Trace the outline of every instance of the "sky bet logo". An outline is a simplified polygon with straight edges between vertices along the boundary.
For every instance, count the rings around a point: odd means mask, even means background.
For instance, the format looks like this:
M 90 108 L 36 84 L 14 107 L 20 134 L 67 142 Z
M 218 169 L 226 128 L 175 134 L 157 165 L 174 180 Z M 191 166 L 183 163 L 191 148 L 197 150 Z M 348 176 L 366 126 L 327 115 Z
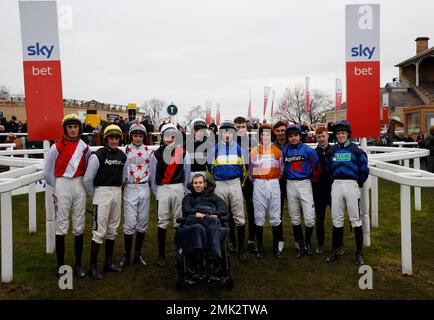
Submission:
M 370 60 L 375 51 L 375 47 L 369 48 L 371 47 L 363 47 L 362 43 L 361 45 L 360 43 L 358 47 L 353 47 L 351 50 L 351 55 L 352 57 L 356 57 L 360 56 L 361 57 L 365 56 Z
M 42 45 L 38 42 L 34 45 L 32 45 L 27 47 L 28 55 L 31 56 L 46 56 L 47 59 L 49 59 L 54 49 L 54 45 L 50 46 Z

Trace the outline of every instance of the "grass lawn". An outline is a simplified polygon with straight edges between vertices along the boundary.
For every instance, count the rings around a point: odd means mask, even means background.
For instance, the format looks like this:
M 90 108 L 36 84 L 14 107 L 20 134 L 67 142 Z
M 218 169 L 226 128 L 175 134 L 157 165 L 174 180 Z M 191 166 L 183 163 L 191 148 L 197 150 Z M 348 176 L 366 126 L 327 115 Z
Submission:
M 345 255 L 333 264 L 325 264 L 325 255 L 308 257 L 297 260 L 295 256 L 289 219 L 286 214 L 284 221 L 284 231 L 286 244 L 283 259 L 277 260 L 271 255 L 271 227 L 265 227 L 266 257 L 261 262 L 250 253 L 248 263 L 242 264 L 232 255 L 235 286 L 231 292 L 214 285 L 196 286 L 182 292 L 176 292 L 174 267 L 170 264 L 162 269 L 155 264 L 157 257 L 156 220 L 155 202 L 151 203 L 151 219 L 150 228 L 145 240 L 144 256 L 150 264 L 147 268 L 142 269 L 132 265 L 125 272 L 117 274 L 106 274 L 104 281 L 95 281 L 89 278 L 81 279 L 74 279 L 74 290 L 60 290 L 57 283 L 55 254 L 45 254 L 45 214 L 43 206 L 43 194 L 37 194 L 38 208 L 38 234 L 28 234 L 28 217 L 27 196 L 18 196 L 13 198 L 14 256 L 14 279 L 12 283 L 0 285 L 0 299 L 204 299 L 434 299 L 434 189 L 422 189 L 422 212 L 413 211 L 412 218 L 413 276 L 402 276 L 401 271 L 399 185 L 380 180 L 379 185 L 379 228 L 371 230 L 371 247 L 364 249 L 365 261 L 374 269 L 373 290 L 360 290 L 358 286 L 359 277 L 358 270 L 354 263 L 355 244 L 353 235 L 349 230 L 348 219 L 345 226 Z M 84 265 L 87 272 L 89 260 L 91 214 L 88 214 L 85 236 Z M 66 263 L 73 265 L 73 235 L 68 235 L 66 242 Z M 120 227 L 115 249 L 115 262 L 120 260 L 123 250 L 122 226 Z M 173 233 L 172 229 L 168 234 L 167 252 L 169 261 L 174 261 Z M 329 213 L 326 220 L 326 247 L 328 252 L 330 247 L 331 221 Z M 105 249 L 101 247 L 99 267 L 102 267 Z

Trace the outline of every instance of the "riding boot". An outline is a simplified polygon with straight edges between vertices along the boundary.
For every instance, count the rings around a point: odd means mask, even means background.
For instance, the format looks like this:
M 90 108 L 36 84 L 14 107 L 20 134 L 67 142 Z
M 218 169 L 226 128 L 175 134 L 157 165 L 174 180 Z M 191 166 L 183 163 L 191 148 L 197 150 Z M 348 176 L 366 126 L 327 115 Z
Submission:
M 138 232 L 136 234 L 135 251 L 134 260 L 134 264 L 141 266 L 146 266 L 148 265 L 144 258 L 141 255 L 141 250 L 143 245 L 145 234 L 146 233 L 142 233 Z
M 123 269 L 124 269 L 130 264 L 131 246 L 132 248 L 133 235 L 124 234 L 124 250 L 125 250 L 121 261 L 120 262 L 119 267 Z
M 90 266 L 89 273 L 90 277 L 97 280 L 101 280 L 103 279 L 103 275 L 99 272 L 97 270 L 97 265 L 98 255 L 100 244 L 97 243 L 93 241 L 91 243 L 90 262 Z
M 158 242 L 159 258 L 157 264 L 161 267 L 165 266 L 166 263 L 165 250 L 166 234 L 167 230 L 162 228 L 158 227 Z
M 273 255 L 277 258 L 281 258 L 282 256 L 281 251 L 279 248 L 279 243 L 281 238 L 282 238 L 281 234 L 282 230 L 282 225 L 280 224 L 276 226 L 273 226 L 272 228 L 273 242 Z
M 326 262 L 329 263 L 334 261 L 337 260 L 338 256 L 337 250 L 342 242 L 343 240 L 343 229 L 342 227 L 338 228 L 337 227 L 333 227 L 332 236 L 332 250 L 330 255 L 326 257 Z
M 75 262 L 74 271 L 75 275 L 79 278 L 82 278 L 86 276 L 86 275 L 82 267 L 82 263 L 83 243 L 83 234 L 82 234 L 78 236 L 75 236 L 74 240 L 75 258 Z
M 108 238 L 105 242 L 105 262 L 103 270 L 106 272 L 120 272 L 123 270 L 117 266 L 114 265 L 112 260 L 113 256 L 114 246 L 114 240 L 110 240 Z
M 360 266 L 364 264 L 365 264 L 364 259 L 362 254 L 363 242 L 363 231 L 362 226 L 358 227 L 355 227 L 354 229 L 356 244 L 356 265 Z
M 313 227 L 305 227 L 305 241 L 306 253 L 309 257 L 310 256 L 314 253 L 313 252 L 311 245 L 311 238 L 313 231 Z
M 264 254 L 263 235 L 263 226 L 256 226 L 256 235 L 258 246 L 256 255 L 258 259 L 262 259 L 264 258 Z
M 245 262 L 247 259 L 247 257 L 244 252 L 245 231 L 245 225 L 240 225 L 242 226 L 237 226 L 238 245 L 239 249 L 239 259 L 241 262 Z

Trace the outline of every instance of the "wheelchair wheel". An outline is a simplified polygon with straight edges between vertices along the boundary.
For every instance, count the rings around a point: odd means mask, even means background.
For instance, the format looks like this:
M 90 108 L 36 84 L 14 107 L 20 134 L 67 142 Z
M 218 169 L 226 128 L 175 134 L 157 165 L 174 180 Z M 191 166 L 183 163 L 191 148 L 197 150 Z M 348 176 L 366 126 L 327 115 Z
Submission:
M 232 268 L 231 267 L 229 262 L 228 264 L 229 266 L 227 270 L 226 285 L 226 289 L 230 291 L 232 290 L 234 285 L 233 280 Z

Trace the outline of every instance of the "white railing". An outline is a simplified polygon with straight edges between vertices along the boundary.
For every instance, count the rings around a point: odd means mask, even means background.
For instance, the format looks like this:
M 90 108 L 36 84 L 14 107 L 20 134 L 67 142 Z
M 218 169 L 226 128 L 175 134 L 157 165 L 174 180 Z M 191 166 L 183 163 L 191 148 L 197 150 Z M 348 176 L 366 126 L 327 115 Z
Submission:
M 392 145 L 401 147 L 404 146 L 408 146 L 417 147 L 418 145 L 418 143 L 416 142 L 408 142 L 400 141 L 396 141 L 392 143 L 394 144 Z
M 13 158 L 2 155 L 0 155 L 0 165 L 12 167 L 10 171 L 0 173 L 0 188 L 1 210 L 1 282 L 10 282 L 13 278 L 13 261 L 12 212 L 12 191 L 24 186 L 28 186 L 29 228 L 29 233 L 36 232 L 36 198 L 35 183 L 39 180 L 43 179 L 43 164 L 42 159 L 35 159 Z
M 414 203 L 416 212 L 421 210 L 421 187 L 434 187 L 434 174 L 428 172 L 420 169 L 420 158 L 425 157 L 429 155 L 429 150 L 413 148 L 409 149 L 398 147 L 378 147 L 372 146 L 366 148 L 369 153 L 370 184 L 371 190 L 371 200 L 372 208 L 371 212 L 372 222 L 372 227 L 378 228 L 379 224 L 378 217 L 378 178 L 380 178 L 400 184 L 400 204 L 401 226 L 401 246 L 402 274 L 412 275 L 412 255 L 411 232 L 411 187 L 414 187 Z M 403 161 L 404 166 L 388 163 L 389 161 Z M 413 168 L 410 168 L 410 160 L 413 160 Z M 384 152 L 380 153 L 371 154 L 372 152 Z
M 2 143 L 1 145 L 0 143 L 0 148 L 3 148 L 9 150 L 13 150 L 14 147 L 15 149 L 16 145 L 15 143 Z
M 21 133 L 17 132 L 15 133 L 11 132 L 7 133 L 3 132 L 4 133 L 0 133 L 0 136 L 7 136 L 12 135 L 19 136 L 23 137 L 29 135 L 26 133 Z

